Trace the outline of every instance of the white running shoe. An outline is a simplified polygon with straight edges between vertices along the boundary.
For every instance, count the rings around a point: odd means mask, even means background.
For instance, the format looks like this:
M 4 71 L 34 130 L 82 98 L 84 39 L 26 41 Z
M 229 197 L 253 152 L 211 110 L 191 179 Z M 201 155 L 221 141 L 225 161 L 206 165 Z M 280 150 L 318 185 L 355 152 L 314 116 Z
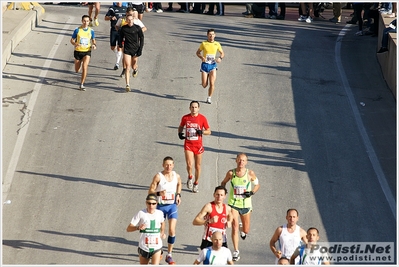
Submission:
M 194 184 L 193 187 L 192 192 L 194 193 L 198 193 L 199 192 L 199 188 L 198 184 Z
M 211 97 L 207 97 L 206 103 L 209 104 L 213 103 L 211 101 Z
M 305 21 L 308 23 L 312 23 L 313 19 L 309 16 L 308 16 Z
M 187 183 L 187 188 L 190 190 L 194 189 L 193 188 L 193 178 L 188 178 Z
M 233 252 L 232 260 L 234 261 L 238 261 L 240 258 L 239 251 L 237 250 Z
M 299 16 L 298 21 L 306 21 L 307 17 L 302 15 L 300 15 L 300 18 Z

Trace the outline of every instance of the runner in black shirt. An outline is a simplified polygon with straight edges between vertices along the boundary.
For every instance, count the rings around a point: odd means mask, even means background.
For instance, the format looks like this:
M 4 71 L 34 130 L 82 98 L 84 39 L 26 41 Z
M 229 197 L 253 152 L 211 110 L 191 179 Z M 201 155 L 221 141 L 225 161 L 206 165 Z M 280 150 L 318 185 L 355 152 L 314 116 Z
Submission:
M 123 42 L 123 53 L 124 61 L 126 64 L 126 72 L 125 76 L 126 84 L 126 92 L 130 91 L 129 81 L 130 71 L 131 66 L 133 70 L 133 77 L 135 77 L 138 71 L 137 66 L 137 58 L 142 55 L 142 51 L 144 44 L 144 35 L 142 29 L 138 26 L 134 24 L 134 19 L 132 15 L 128 15 L 126 18 L 128 23 L 121 28 L 118 45 L 122 48 L 122 40 Z

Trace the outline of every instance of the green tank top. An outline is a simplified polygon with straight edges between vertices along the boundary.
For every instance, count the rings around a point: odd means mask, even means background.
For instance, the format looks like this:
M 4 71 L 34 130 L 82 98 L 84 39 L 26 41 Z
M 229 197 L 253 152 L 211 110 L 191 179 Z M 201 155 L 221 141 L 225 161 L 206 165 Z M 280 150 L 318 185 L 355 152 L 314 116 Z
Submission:
M 236 176 L 236 169 L 231 170 L 233 173 L 232 178 L 230 181 L 231 185 L 231 189 L 229 195 L 229 199 L 228 204 L 237 208 L 248 208 L 252 209 L 252 205 L 251 198 L 245 198 L 244 193 L 244 192 L 251 191 L 251 181 L 249 177 L 248 176 L 248 170 L 247 168 L 245 174 L 241 177 Z

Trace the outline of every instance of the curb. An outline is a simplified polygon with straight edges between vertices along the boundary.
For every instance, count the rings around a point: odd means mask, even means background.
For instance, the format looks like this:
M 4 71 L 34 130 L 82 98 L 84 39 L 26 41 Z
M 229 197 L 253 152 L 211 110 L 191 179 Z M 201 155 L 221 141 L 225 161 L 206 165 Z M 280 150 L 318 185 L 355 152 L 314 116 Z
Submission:
M 9 10 L 5 11 L 2 15 L 3 28 L 2 65 L 2 70 L 3 70 L 10 58 L 15 49 L 18 45 L 27 35 L 29 33 L 39 25 L 40 25 L 44 16 L 44 9 L 40 7 L 35 6 L 32 10 L 28 11 L 14 10 Z M 15 27 L 8 32 L 4 32 L 4 21 L 12 21 L 8 18 L 14 18 L 18 18 L 19 22 Z M 25 16 L 22 16 L 23 12 L 26 12 Z

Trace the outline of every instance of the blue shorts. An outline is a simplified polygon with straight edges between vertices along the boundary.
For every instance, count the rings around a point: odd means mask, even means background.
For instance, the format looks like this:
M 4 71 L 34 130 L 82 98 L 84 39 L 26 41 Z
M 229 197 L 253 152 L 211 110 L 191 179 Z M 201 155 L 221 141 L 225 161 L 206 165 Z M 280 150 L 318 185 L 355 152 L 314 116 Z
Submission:
M 158 210 L 161 210 L 164 214 L 164 218 L 167 219 L 177 219 L 178 217 L 178 209 L 176 204 L 170 204 L 164 205 L 158 204 L 157 207 Z
M 215 69 L 217 70 L 217 65 L 216 63 L 210 64 L 203 62 L 202 61 L 200 72 L 203 72 L 208 73 Z

